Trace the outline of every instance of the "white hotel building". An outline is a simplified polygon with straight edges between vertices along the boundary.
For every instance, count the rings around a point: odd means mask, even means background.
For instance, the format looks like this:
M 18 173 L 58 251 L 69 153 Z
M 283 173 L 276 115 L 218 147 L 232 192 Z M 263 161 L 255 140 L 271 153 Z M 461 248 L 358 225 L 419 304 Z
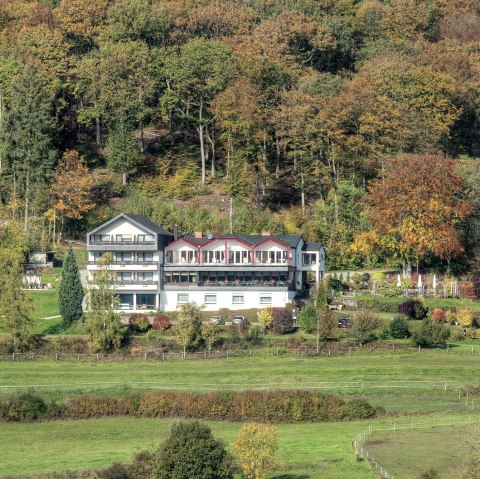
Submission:
M 208 311 L 216 311 L 220 309 L 237 310 L 267 307 L 283 307 L 294 298 L 307 282 L 307 273 L 317 281 L 324 275 L 325 263 L 325 250 L 319 243 L 305 243 L 301 235 L 272 235 L 266 232 L 261 235 L 204 235 L 200 232 L 180 237 L 165 230 L 148 219 L 140 216 L 121 214 L 87 234 L 88 264 L 89 277 L 98 266 L 98 261 L 103 254 L 110 252 L 113 258 L 110 268 L 117 273 L 117 288 L 122 310 L 133 312 L 150 311 L 176 311 L 179 305 L 193 301 Z

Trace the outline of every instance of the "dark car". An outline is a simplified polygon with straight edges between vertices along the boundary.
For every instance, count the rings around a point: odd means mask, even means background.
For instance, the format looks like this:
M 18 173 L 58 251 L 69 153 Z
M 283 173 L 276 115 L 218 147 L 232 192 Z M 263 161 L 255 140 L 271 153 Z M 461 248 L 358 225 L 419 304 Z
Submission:
M 248 325 L 249 323 L 249 322 L 246 317 L 242 316 L 235 316 L 232 321 L 232 324 L 235 325 Z
M 349 317 L 343 317 L 338 320 L 338 328 L 350 328 L 351 326 L 351 321 Z

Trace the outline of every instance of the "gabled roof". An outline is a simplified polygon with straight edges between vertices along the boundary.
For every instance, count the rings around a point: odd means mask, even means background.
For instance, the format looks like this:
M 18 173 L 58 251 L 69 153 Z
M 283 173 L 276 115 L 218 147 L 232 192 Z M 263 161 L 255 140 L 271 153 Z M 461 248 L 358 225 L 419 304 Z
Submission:
M 305 243 L 302 248 L 302 251 L 318 251 L 322 249 L 323 247 L 324 246 L 320 243 Z
M 152 233 L 157 234 L 168 235 L 173 236 L 173 234 L 167 231 L 156 224 L 149 219 L 145 217 L 136 215 L 129 215 L 122 213 L 104 223 L 88 233 L 89 235 L 95 233 L 105 227 L 111 224 L 117 220 L 121 218 L 131 222 L 140 228 L 145 229 Z

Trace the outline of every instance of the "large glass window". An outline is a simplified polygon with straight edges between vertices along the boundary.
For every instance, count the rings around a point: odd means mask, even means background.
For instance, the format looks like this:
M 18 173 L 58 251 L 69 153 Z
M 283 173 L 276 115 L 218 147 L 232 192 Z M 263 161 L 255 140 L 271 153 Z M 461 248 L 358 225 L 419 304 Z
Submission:
M 317 254 L 315 253 L 303 253 L 303 264 L 306 265 L 315 265 L 317 262 Z
M 116 252 L 115 255 L 114 260 L 117 262 L 121 262 L 132 261 L 133 257 L 133 256 L 132 252 Z
M 154 294 L 137 294 L 136 297 L 137 309 L 155 309 L 156 307 L 156 295 Z
M 120 309 L 123 310 L 129 310 L 133 309 L 134 302 L 133 301 L 133 294 L 119 294 Z
M 153 272 L 138 272 L 137 275 L 137 280 L 142 281 L 153 281 Z
M 152 242 L 154 241 L 154 236 L 150 234 L 140 234 L 142 235 L 137 235 L 137 240 L 139 243 Z
M 153 261 L 153 253 L 151 252 L 141 252 L 137 253 L 137 261 L 140 262 L 149 262 Z
M 116 237 L 116 241 L 117 243 L 132 242 L 132 235 L 130 234 L 117 234 Z
M 94 237 L 94 242 L 110 242 L 111 239 L 109 234 L 95 234 Z
M 225 251 L 223 250 L 219 250 L 215 251 L 203 251 L 202 254 L 202 261 L 203 263 L 212 264 L 221 264 L 225 262 Z

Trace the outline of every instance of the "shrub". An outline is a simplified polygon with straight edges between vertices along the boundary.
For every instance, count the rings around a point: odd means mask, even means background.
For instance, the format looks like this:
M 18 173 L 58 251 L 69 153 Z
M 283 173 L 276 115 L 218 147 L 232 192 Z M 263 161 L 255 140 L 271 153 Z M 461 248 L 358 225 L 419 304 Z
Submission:
M 275 334 L 282 335 L 291 332 L 294 326 L 294 322 L 293 318 L 292 313 L 289 309 L 285 308 L 272 308 L 272 314 L 273 318 L 269 330 Z
M 235 445 L 234 450 L 240 460 L 240 467 L 245 477 L 249 479 L 265 479 L 270 471 L 275 466 L 276 462 L 275 458 L 278 448 L 278 441 L 276 429 L 270 425 L 251 423 L 246 423 L 241 429 Z
M 449 329 L 442 324 L 435 323 L 434 324 L 430 318 L 425 318 L 422 322 L 421 326 L 413 333 L 412 337 L 414 344 L 424 347 L 430 347 L 436 344 L 444 344 L 448 338 L 450 334 Z
M 154 317 L 152 323 L 152 329 L 159 331 L 167 331 L 171 326 L 171 322 L 169 317 L 163 314 L 159 314 Z
M 439 472 L 434 469 L 429 469 L 424 471 L 417 476 L 417 479 L 438 479 L 439 477 Z
M 376 296 L 367 296 L 369 297 L 364 297 L 357 300 L 358 304 L 358 308 L 363 309 L 370 309 L 375 311 L 382 312 L 390 313 L 394 314 L 398 312 L 398 307 L 401 301 L 399 298 L 392 297 Z
M 158 479 L 190 479 L 194 478 L 211 479 L 233 479 L 233 461 L 231 455 L 226 451 L 224 442 L 214 438 L 208 425 L 202 424 L 196 421 L 189 422 L 180 421 L 172 426 L 165 441 L 155 453 L 154 466 L 154 477 Z
M 447 314 L 445 310 L 440 308 L 437 308 L 432 311 L 431 318 L 434 323 L 442 323 L 446 322 L 447 318 Z
M 462 308 L 457 311 L 456 315 L 456 319 L 460 326 L 464 327 L 464 328 L 468 327 L 472 327 L 475 323 L 476 317 L 475 311 L 469 308 Z
M 363 273 L 360 278 L 360 281 L 366 283 L 368 283 L 370 280 L 370 274 L 368 273 Z
M 13 421 L 32 421 L 40 418 L 46 415 L 48 408 L 46 403 L 41 397 L 29 392 L 13 396 L 9 401 L 6 408 L 6 419 Z
M 247 334 L 247 341 L 251 342 L 253 344 L 260 344 L 262 341 L 262 332 L 259 326 L 255 325 L 249 329 L 249 330 Z
M 299 311 L 298 316 L 298 322 L 300 326 L 305 332 L 310 333 L 314 332 L 316 330 L 317 318 L 317 312 L 313 306 L 308 306 Z
M 271 325 L 273 321 L 273 311 L 271 307 L 266 307 L 268 308 L 263 308 L 258 311 L 258 323 L 262 332 L 265 332 Z
M 417 299 L 413 300 L 412 298 L 401 303 L 398 307 L 397 312 L 411 319 L 423 319 L 427 314 L 428 308 L 424 306 L 423 302 Z
M 129 319 L 129 325 L 132 331 L 142 333 L 146 332 L 150 327 L 148 316 L 144 314 L 140 314 L 136 313 L 137 314 L 132 314 Z
M 132 479 L 143 479 L 152 477 L 153 469 L 153 454 L 149 451 L 140 451 L 135 455 L 132 463 L 128 465 L 128 471 Z
M 368 309 L 358 309 L 353 318 L 353 324 L 351 330 L 351 335 L 362 345 L 375 339 L 376 339 L 377 330 L 382 326 L 382 322 L 376 313 Z
M 344 418 L 349 419 L 365 419 L 369 418 L 374 417 L 376 412 L 375 408 L 370 405 L 366 400 L 362 399 L 354 399 L 349 401 L 345 404 L 343 408 L 343 412 Z
M 472 280 L 472 285 L 473 293 L 475 297 L 476 301 L 480 299 L 480 272 L 478 269 L 474 274 Z
M 411 336 L 408 319 L 403 316 L 395 316 L 392 320 L 390 324 L 389 330 L 390 334 L 393 338 L 402 339 L 407 338 Z
M 477 299 L 476 293 L 474 287 L 475 286 L 471 283 L 463 283 L 458 286 L 458 296 L 462 299 L 472 300 L 473 301 Z
M 115 462 L 111 466 L 107 468 L 97 472 L 96 475 L 99 479 L 133 479 L 129 472 L 126 466 L 120 463 Z

